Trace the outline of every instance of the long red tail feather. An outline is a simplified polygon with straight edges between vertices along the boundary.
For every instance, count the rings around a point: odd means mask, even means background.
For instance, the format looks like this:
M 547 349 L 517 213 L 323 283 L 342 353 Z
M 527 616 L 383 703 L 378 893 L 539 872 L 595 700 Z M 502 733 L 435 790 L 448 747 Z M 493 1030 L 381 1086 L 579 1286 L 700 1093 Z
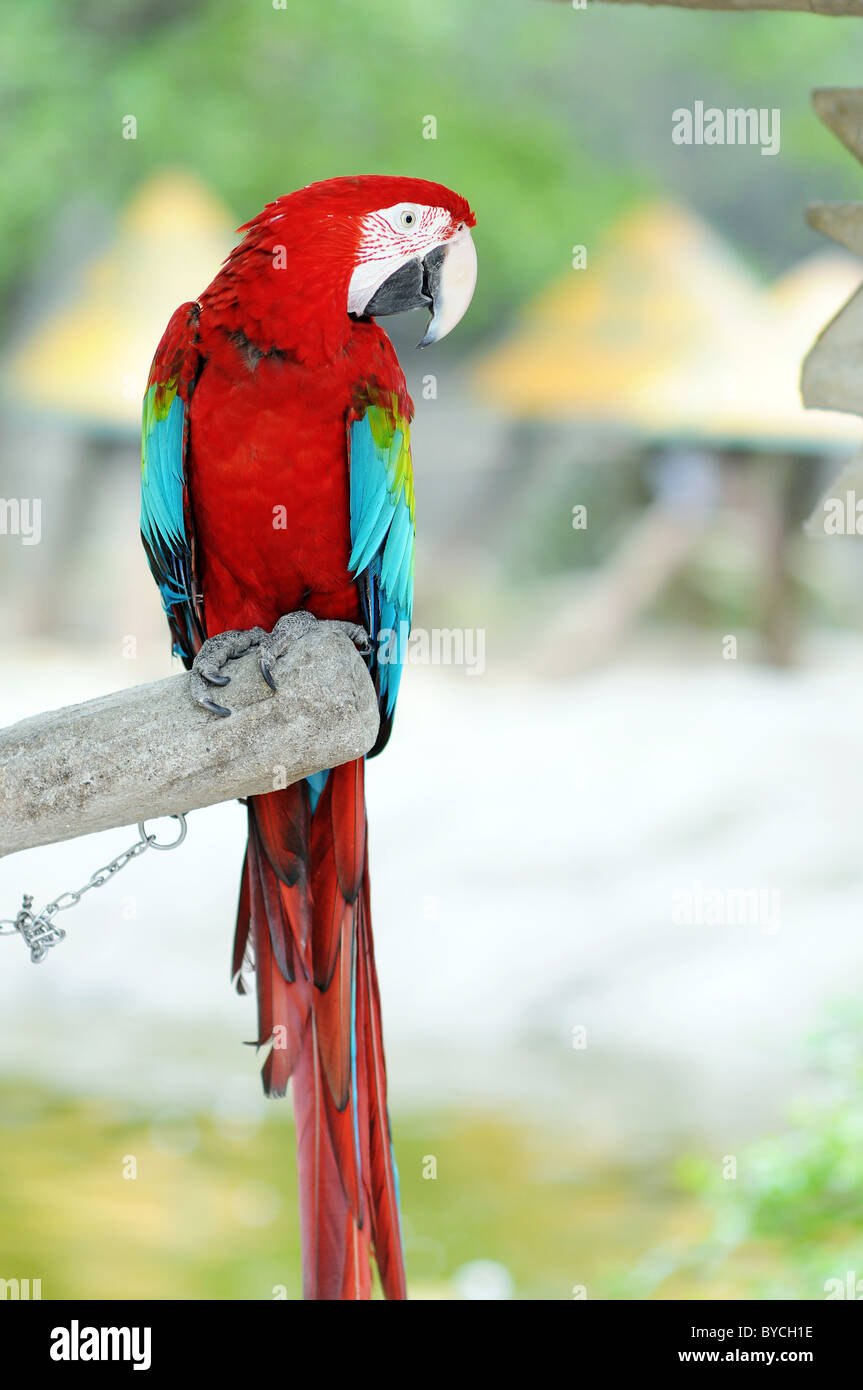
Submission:
M 370 1254 L 375 1256 L 385 1296 L 402 1300 L 406 1293 L 398 1203 L 398 1182 L 388 1120 L 380 1005 L 372 942 L 364 788 L 364 759 L 332 770 L 312 816 L 306 782 L 249 801 L 249 844 L 243 870 L 233 964 L 242 991 L 242 968 L 254 965 L 259 1013 L 258 1044 L 271 1047 L 262 1072 L 267 1095 L 283 1095 L 291 1078 L 297 1138 L 304 1296 L 309 1299 L 366 1299 L 371 1297 Z

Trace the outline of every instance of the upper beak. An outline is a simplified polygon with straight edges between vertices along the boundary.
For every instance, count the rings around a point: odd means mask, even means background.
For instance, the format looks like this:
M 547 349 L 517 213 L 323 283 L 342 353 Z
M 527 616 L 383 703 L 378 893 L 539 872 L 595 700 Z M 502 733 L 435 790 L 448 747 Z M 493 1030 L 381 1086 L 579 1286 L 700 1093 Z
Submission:
M 429 251 L 421 261 L 414 259 L 404 264 L 380 286 L 365 306 L 363 313 L 369 316 L 380 316 L 428 306 L 431 315 L 426 332 L 418 346 L 422 348 L 443 338 L 462 318 L 472 299 L 477 277 L 477 260 L 475 248 L 468 227 L 462 227 L 447 241 Z
M 424 261 L 425 273 L 431 305 L 431 317 L 425 334 L 418 345 L 421 349 L 445 337 L 463 317 L 471 302 L 477 280 L 477 256 L 469 228 L 463 226 L 448 242 L 428 253 Z

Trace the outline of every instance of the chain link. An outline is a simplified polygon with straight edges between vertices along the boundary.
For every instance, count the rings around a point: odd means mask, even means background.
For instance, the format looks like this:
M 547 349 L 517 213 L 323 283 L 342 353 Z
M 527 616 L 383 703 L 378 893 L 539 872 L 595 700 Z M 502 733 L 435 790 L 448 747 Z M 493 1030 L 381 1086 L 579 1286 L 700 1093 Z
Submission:
M 25 894 L 22 900 L 22 906 L 15 919 L 0 919 L 0 936 L 20 935 L 28 946 L 32 963 L 37 964 L 44 960 L 49 949 L 65 938 L 66 932 L 53 921 L 56 914 L 77 905 L 86 892 L 104 885 L 129 863 L 150 848 L 162 851 L 177 848 L 186 839 L 187 825 L 183 813 L 170 817 L 179 823 L 180 830 L 177 839 L 166 844 L 159 844 L 154 834 L 147 834 L 145 822 L 138 822 L 139 839 L 130 847 L 93 873 L 85 884 L 76 890 L 65 890 L 38 913 L 33 913 L 33 895 Z

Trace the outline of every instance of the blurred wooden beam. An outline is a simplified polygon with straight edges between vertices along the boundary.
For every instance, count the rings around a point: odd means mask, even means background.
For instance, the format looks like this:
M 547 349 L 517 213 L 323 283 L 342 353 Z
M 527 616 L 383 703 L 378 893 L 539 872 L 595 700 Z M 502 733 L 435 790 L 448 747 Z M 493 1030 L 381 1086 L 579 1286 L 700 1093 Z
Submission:
M 825 327 L 804 359 L 801 375 L 801 395 L 805 406 L 863 415 L 863 292 L 858 290 Z M 863 161 L 863 89 L 827 88 L 815 90 L 812 95 L 813 106 L 819 118 L 859 161 Z M 808 206 L 805 217 L 811 226 L 858 255 L 863 256 L 863 202 L 820 202 Z
M 863 411 L 863 292 L 858 291 L 840 310 L 822 332 L 804 359 L 801 377 L 801 393 L 804 406 L 860 415 Z
M 863 0 L 603 0 L 604 3 L 645 3 L 649 5 L 665 4 L 680 8 L 717 11 L 752 11 L 756 10 L 805 12 L 837 17 L 863 15 Z M 558 0 L 558 3 L 572 4 L 572 0 Z
M 863 89 L 851 88 L 825 88 L 814 90 L 812 96 L 813 106 L 819 118 L 842 142 L 857 159 L 863 161 Z
M 806 220 L 811 227 L 863 258 L 863 202 L 815 202 L 806 207 Z

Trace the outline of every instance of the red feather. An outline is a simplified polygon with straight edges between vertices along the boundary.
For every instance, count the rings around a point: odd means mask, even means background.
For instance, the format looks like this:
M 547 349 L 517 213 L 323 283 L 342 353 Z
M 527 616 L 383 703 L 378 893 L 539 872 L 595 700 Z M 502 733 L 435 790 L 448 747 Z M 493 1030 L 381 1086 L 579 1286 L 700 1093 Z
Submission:
M 243 863 L 231 973 L 238 993 L 243 994 L 247 992 L 242 975 L 243 969 L 252 969 L 253 963 L 249 956 L 249 938 L 251 922 L 251 897 L 249 852 L 248 845 Z
M 387 1298 L 406 1297 L 394 1165 L 387 1112 L 380 1008 L 371 937 L 363 760 L 332 770 L 310 826 L 312 842 L 319 824 L 329 825 L 334 840 L 329 851 L 316 859 L 300 833 L 308 823 L 308 788 L 304 783 L 250 802 L 250 834 L 238 920 L 235 964 L 250 923 L 254 951 L 259 1013 L 259 1046 L 276 1038 L 263 1069 L 266 1093 L 281 1096 L 292 1075 L 297 1134 L 305 1297 L 321 1299 L 370 1297 L 370 1255 L 375 1254 Z M 329 935 L 331 913 L 339 917 L 334 946 L 334 968 L 326 989 L 313 984 L 311 960 L 319 934 Z M 311 940 L 301 947 L 304 914 L 298 911 L 300 885 L 287 887 L 285 880 L 298 875 L 311 856 L 309 897 L 314 906 Z M 338 864 L 358 865 L 355 898 L 350 903 L 340 885 Z M 280 854 L 274 834 L 282 834 L 291 846 Z M 294 980 L 289 982 L 284 965 L 294 962 Z
M 263 852 L 255 818 L 255 800 L 251 803 L 248 857 L 250 886 L 249 903 L 252 941 L 254 949 L 259 1018 L 257 1046 L 272 1045 L 263 1070 L 264 1087 L 268 1095 L 283 1096 L 302 1050 L 313 1005 L 313 988 L 280 896 L 280 886 L 268 858 Z M 297 961 L 295 979 L 288 980 L 281 958 Z M 287 795 L 302 796 L 302 787 L 288 789 Z M 274 941 L 281 942 L 278 956 L 273 945 Z M 243 928 L 241 918 L 238 922 L 238 932 Z

